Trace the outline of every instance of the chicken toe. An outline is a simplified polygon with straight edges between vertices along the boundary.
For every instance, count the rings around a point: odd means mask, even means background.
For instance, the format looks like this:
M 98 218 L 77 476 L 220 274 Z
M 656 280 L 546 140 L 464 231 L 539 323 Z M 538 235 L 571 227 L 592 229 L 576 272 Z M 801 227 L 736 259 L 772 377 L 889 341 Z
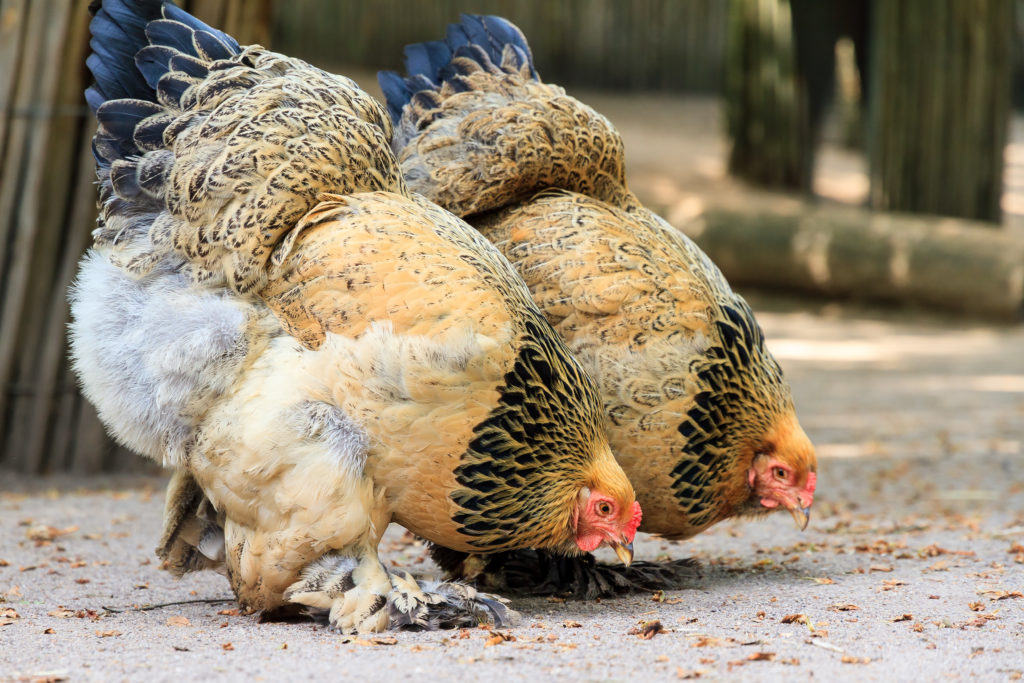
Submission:
M 303 572 L 301 580 L 291 585 L 285 593 L 285 599 L 291 602 L 329 611 L 328 619 L 331 626 L 345 634 L 383 631 L 388 628 L 387 596 L 391 589 L 391 582 L 386 571 L 374 552 L 367 552 L 360 558 L 331 554 L 325 555 L 307 567 Z

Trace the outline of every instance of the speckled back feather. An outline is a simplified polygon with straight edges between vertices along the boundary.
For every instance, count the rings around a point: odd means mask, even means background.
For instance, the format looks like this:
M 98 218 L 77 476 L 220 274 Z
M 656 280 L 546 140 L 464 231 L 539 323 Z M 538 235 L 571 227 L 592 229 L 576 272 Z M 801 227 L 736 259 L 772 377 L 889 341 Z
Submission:
M 396 124 L 393 145 L 410 188 L 461 217 L 509 205 L 551 186 L 571 190 L 623 207 L 639 206 L 625 183 L 623 147 L 618 133 L 605 117 L 567 95 L 561 87 L 539 82 L 524 38 L 515 27 L 501 18 L 464 15 L 462 25 L 450 25 L 448 39 L 406 48 L 407 78 L 386 71 L 378 77 Z
M 183 271 L 197 284 L 225 285 L 242 294 L 266 284 L 265 268 L 274 246 L 317 203 L 321 192 L 349 193 L 380 190 L 406 192 L 399 169 L 387 147 L 392 127 L 380 105 L 350 80 L 255 46 L 242 48 L 212 33 L 169 18 L 150 22 L 145 30 L 150 43 L 133 58 L 156 100 L 124 99 L 107 101 L 95 106 L 99 127 L 93 144 L 100 172 L 102 214 L 94 238 L 97 248 L 111 247 L 111 258 L 128 272 L 142 276 L 167 256 L 180 258 Z M 102 89 L 105 73 L 95 73 Z

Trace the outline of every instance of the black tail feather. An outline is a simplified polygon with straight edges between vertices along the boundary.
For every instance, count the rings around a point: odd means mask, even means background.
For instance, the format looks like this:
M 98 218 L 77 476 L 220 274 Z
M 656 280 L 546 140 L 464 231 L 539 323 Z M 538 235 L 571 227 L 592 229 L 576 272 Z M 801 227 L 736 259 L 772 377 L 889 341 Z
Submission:
M 590 555 L 566 557 L 542 551 L 527 551 L 510 552 L 499 567 L 504 591 L 513 594 L 541 596 L 553 595 L 585 600 L 624 594 L 665 590 L 676 590 L 690 586 L 700 574 L 698 561 L 689 558 L 662 562 L 637 561 L 628 566 L 599 563 Z
M 143 151 L 135 142 L 136 126 L 142 120 L 133 117 L 142 112 L 149 116 L 159 113 L 159 104 L 176 106 L 194 78 L 205 78 L 209 68 L 204 62 L 226 59 L 240 52 L 239 44 L 228 35 L 205 24 L 165 0 L 103 0 L 89 6 L 94 15 L 90 24 L 92 53 L 86 60 L 96 82 L 86 90 L 85 97 L 101 124 L 93 144 L 94 155 L 100 169 L 109 168 L 114 161 L 138 155 Z M 147 150 L 159 147 L 155 135 L 167 126 L 163 121 L 163 127 L 151 126 L 140 132 Z M 122 169 L 118 178 L 128 181 L 127 171 Z M 156 109 L 142 107 L 151 102 Z M 113 107 L 112 101 L 122 101 Z
M 522 32 L 508 20 L 498 16 L 462 14 L 460 24 L 450 24 L 444 41 L 431 41 L 409 45 L 404 49 L 406 77 L 393 72 L 379 72 L 378 79 L 392 120 L 397 123 L 405 106 L 418 91 L 439 89 L 446 81 L 458 90 L 459 67 L 452 61 L 457 57 L 466 57 L 489 69 L 501 64 L 505 48 L 510 45 L 521 66 L 527 66 L 533 78 L 538 78 L 529 46 Z
M 95 83 L 85 92 L 90 108 L 95 112 L 104 101 L 125 98 L 153 100 L 154 91 L 134 66 L 134 55 L 147 44 L 145 29 L 149 22 L 160 18 L 163 0 L 105 0 L 90 6 L 93 16 L 90 25 L 92 54 L 87 60 L 87 64 L 95 79 Z
M 183 54 L 196 55 L 196 50 L 192 40 L 193 30 L 183 23 L 164 19 L 157 19 L 147 24 L 145 31 L 149 44 L 165 46 Z
M 202 31 L 213 35 L 229 49 L 233 55 L 241 52 L 241 48 L 238 42 L 232 37 L 226 33 L 211 27 L 174 5 L 166 3 L 163 10 L 163 15 L 167 19 L 182 23 L 195 31 Z
M 628 566 L 598 563 L 591 554 L 574 557 L 567 557 L 540 550 L 517 550 L 485 556 L 470 555 L 434 545 L 430 549 L 431 557 L 445 573 L 452 578 L 475 581 L 483 588 L 519 596 L 559 596 L 587 600 L 630 593 L 680 589 L 692 584 L 700 575 L 699 563 L 691 558 L 662 562 L 635 562 Z

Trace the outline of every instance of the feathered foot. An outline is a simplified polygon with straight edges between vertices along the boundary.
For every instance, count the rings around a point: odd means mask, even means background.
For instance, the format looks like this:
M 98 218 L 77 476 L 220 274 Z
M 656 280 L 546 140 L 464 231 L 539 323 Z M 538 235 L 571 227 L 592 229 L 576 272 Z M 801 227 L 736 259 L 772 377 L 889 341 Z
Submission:
M 508 601 L 502 597 L 479 592 L 471 586 L 455 582 L 426 582 L 420 586 L 409 573 L 392 573 L 393 590 L 388 599 L 390 627 L 420 630 L 430 630 L 474 627 L 483 624 L 492 624 L 495 628 L 513 625 L 518 621 L 519 614 L 508 607 Z
M 690 558 L 665 562 L 635 562 L 628 566 L 598 563 L 591 554 L 572 557 L 566 557 L 539 550 L 516 550 L 488 556 L 467 555 L 434 545 L 430 551 L 433 559 L 450 577 L 476 581 L 478 585 L 505 593 L 535 596 L 557 595 L 586 600 L 628 593 L 680 589 L 700 576 L 698 562 Z
M 190 472 L 181 468 L 173 473 L 166 494 L 163 534 L 155 552 L 165 563 L 166 569 L 179 578 L 185 573 L 207 569 L 225 572 L 225 539 L 222 520 Z
M 384 631 L 388 626 L 387 597 L 392 587 L 388 573 L 374 553 L 368 553 L 360 559 L 330 554 L 320 558 L 305 568 L 301 579 L 290 586 L 283 597 L 288 601 L 323 610 L 329 610 L 328 621 L 331 627 L 346 634 Z

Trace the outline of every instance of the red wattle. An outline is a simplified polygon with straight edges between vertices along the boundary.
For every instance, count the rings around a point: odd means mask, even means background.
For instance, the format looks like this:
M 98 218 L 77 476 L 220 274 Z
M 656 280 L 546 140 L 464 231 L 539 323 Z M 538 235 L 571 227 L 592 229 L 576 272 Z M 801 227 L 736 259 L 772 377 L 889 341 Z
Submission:
M 599 533 L 585 535 L 576 537 L 577 546 L 584 552 L 591 552 L 597 549 L 601 545 L 604 540 L 604 534 Z

